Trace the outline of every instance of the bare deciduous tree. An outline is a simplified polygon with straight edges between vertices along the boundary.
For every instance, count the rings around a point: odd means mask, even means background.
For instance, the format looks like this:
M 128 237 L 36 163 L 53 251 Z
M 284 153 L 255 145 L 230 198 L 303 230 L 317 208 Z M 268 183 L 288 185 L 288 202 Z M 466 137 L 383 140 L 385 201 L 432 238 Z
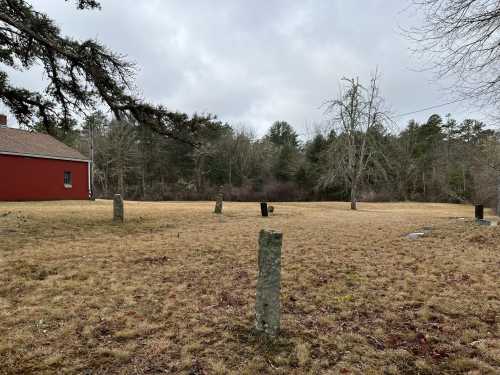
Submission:
M 372 133 L 382 126 L 385 119 L 385 115 L 382 110 L 383 101 L 379 93 L 378 80 L 378 74 L 376 73 L 372 76 L 368 89 L 359 83 L 359 79 L 350 79 L 344 78 L 339 98 L 327 102 L 327 114 L 331 115 L 332 122 L 339 132 L 337 139 L 332 148 L 334 155 L 335 164 L 330 166 L 330 172 L 326 177 L 325 183 L 330 183 L 339 176 L 344 176 L 349 186 L 351 205 L 351 210 L 356 210 L 360 185 L 368 164 L 377 149 L 371 139 Z
M 127 189 L 126 182 L 127 173 L 132 169 L 132 162 L 135 158 L 136 148 L 135 150 L 136 139 L 133 126 L 129 123 L 122 121 L 113 121 L 111 123 L 108 135 L 109 141 L 107 150 L 102 151 L 107 154 L 107 158 L 110 163 L 111 170 L 111 174 L 116 178 L 118 190 L 122 197 L 125 197 Z
M 498 63 L 500 55 L 500 2 L 496 0 L 413 0 L 414 5 L 422 12 L 424 19 L 423 25 L 409 29 L 407 35 L 418 43 L 417 51 L 430 59 L 430 66 L 441 78 L 448 77 L 454 78 L 456 83 L 455 87 L 463 96 L 480 100 L 482 104 L 492 104 L 497 110 L 500 97 L 500 67 Z

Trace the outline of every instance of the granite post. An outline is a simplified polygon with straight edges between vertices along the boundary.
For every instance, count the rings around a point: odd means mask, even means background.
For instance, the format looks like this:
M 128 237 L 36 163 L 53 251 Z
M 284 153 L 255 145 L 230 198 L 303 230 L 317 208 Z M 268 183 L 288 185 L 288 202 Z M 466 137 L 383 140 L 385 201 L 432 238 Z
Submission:
M 280 303 L 281 273 L 282 233 L 273 231 L 261 230 L 259 237 L 258 265 L 259 269 L 256 293 L 256 309 L 255 326 L 257 330 L 262 332 L 267 335 L 273 337 L 279 333 L 280 327 L 281 308 Z
M 222 214 L 223 206 L 223 191 L 221 186 L 218 190 L 214 212 L 216 214 Z

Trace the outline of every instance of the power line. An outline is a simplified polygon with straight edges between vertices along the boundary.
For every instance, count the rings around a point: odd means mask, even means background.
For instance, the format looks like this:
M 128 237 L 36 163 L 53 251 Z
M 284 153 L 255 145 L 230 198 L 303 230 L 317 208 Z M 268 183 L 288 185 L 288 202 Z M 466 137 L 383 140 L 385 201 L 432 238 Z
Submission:
M 453 104 L 467 100 L 468 98 L 461 98 L 463 99 L 459 99 L 445 103 L 433 106 L 406 113 L 400 114 L 394 115 L 396 116 L 390 116 L 393 118 L 397 118 L 406 116 L 418 113 L 423 112 L 434 109 L 443 107 L 448 105 Z
M 387 116 L 391 119 L 393 119 L 411 115 L 423 112 L 430 110 L 447 106 L 453 104 L 457 103 L 473 98 L 480 96 L 478 95 L 474 95 L 474 96 L 458 99 L 448 102 L 428 107 L 417 110 L 410 112 L 399 114 L 392 116 Z M 295 133 L 299 136 L 304 136 L 306 137 L 312 135 L 305 132 L 297 133 L 299 132 Z

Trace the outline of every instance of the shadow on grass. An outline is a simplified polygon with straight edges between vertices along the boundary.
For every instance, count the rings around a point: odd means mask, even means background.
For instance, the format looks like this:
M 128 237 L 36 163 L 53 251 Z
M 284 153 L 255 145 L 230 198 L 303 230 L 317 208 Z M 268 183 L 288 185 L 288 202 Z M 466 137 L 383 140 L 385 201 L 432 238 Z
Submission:
M 235 342 L 240 348 L 253 349 L 254 353 L 251 353 L 261 355 L 271 364 L 273 364 L 276 357 L 289 357 L 294 354 L 296 336 L 292 335 L 292 333 L 286 330 L 281 330 L 278 336 L 274 337 L 270 337 L 255 329 L 252 321 L 245 325 L 235 325 L 229 328 L 234 335 Z M 295 367 L 293 362 L 291 367 Z

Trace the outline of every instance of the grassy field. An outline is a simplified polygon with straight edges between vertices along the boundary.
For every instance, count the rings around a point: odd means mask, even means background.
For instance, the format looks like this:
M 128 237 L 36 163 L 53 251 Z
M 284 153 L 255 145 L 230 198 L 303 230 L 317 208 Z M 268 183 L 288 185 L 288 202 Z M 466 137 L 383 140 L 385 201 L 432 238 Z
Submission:
M 481 227 L 472 223 L 473 207 L 457 205 L 404 203 L 360 204 L 359 212 L 350 212 L 346 203 L 277 203 L 275 216 L 261 219 L 258 203 L 225 203 L 223 216 L 212 215 L 213 203 L 125 203 L 126 221 L 122 226 L 111 222 L 112 204 L 108 201 L 88 202 L 0 203 L 0 373 L 156 374 L 161 373 L 206 374 L 499 374 L 500 362 L 500 227 Z M 258 231 L 263 227 L 284 232 L 282 292 L 282 333 L 277 340 L 266 340 L 253 330 Z M 432 225 L 431 235 L 415 240 L 405 238 L 406 233 Z

